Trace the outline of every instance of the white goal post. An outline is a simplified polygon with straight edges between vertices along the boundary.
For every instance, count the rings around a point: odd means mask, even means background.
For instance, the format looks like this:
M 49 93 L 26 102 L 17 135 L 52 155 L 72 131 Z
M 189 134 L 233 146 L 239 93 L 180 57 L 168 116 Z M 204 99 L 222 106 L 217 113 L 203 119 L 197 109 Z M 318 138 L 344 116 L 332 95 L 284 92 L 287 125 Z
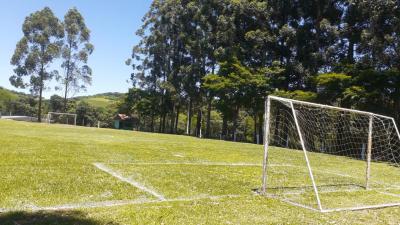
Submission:
M 326 212 L 346 210 L 355 210 L 396 206 L 400 206 L 400 134 L 394 118 L 369 112 L 319 104 L 273 96 L 268 96 L 265 102 L 264 127 L 264 148 L 262 182 L 261 193 L 265 195 L 274 195 L 291 204 L 322 212 Z
M 48 112 L 47 117 L 47 123 L 58 123 L 74 125 L 76 126 L 77 120 L 77 114 L 69 113 L 50 112 Z

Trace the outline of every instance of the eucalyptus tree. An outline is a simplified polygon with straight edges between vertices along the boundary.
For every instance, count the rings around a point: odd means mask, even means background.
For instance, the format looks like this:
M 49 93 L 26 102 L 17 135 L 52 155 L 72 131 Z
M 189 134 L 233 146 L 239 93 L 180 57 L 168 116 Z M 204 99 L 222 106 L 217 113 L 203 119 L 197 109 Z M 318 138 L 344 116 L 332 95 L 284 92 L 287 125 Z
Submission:
M 92 76 L 92 70 L 87 64 L 89 55 L 93 54 L 94 47 L 90 42 L 90 31 L 87 27 L 84 19 L 77 8 L 71 8 L 65 15 L 63 25 L 65 33 L 65 38 L 62 50 L 62 57 L 63 61 L 61 65 L 65 72 L 63 76 L 58 76 L 57 79 L 60 83 L 64 92 L 64 111 L 67 108 L 68 94 L 72 92 L 78 92 L 81 90 L 86 90 L 87 86 L 91 84 Z
M 45 82 L 50 80 L 59 73 L 55 70 L 53 71 L 49 71 L 49 67 L 55 58 L 59 57 L 61 50 L 64 33 L 62 25 L 57 17 L 55 16 L 50 8 L 46 7 L 43 9 L 27 16 L 22 26 L 23 36 L 17 44 L 13 55 L 11 59 L 11 64 L 15 66 L 14 73 L 10 78 L 10 81 L 13 86 L 20 88 L 30 87 L 31 92 L 32 92 L 39 97 L 38 112 L 37 114 L 39 123 L 41 122 L 42 106 L 42 93 L 45 88 Z M 27 81 L 23 78 L 27 76 L 29 77 L 29 81 Z
M 128 64 L 133 65 L 134 73 L 131 78 L 134 84 L 152 93 L 153 97 L 155 93 L 160 99 L 154 104 L 158 104 L 159 128 L 159 132 L 166 132 L 168 121 L 167 115 L 170 115 L 170 132 L 173 132 L 179 113 L 178 113 L 181 84 L 179 77 L 180 61 L 184 55 L 180 51 L 183 45 L 179 36 L 179 30 L 182 22 L 178 21 L 179 8 L 179 1 L 153 1 L 149 10 L 143 18 L 144 23 L 137 33 L 142 39 L 139 44 L 134 47 L 133 51 L 132 58 Z

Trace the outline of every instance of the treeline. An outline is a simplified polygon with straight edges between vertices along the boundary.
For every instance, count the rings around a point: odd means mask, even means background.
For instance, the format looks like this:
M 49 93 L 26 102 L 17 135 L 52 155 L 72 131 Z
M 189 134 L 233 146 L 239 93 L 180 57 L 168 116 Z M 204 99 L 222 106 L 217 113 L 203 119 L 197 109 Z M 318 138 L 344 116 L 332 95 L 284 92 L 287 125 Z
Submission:
M 257 142 L 258 137 L 262 136 L 263 102 L 266 96 L 270 94 L 371 111 L 393 116 L 399 121 L 400 101 L 400 11 L 399 2 L 394 0 L 363 1 L 359 0 L 269 0 L 265 1 L 249 0 L 154 0 L 149 10 L 143 19 L 143 26 L 136 32 L 141 38 L 140 43 L 133 48 L 132 58 L 127 60 L 127 64 L 133 67 L 131 78 L 133 86 L 119 110 L 140 118 L 139 129 L 147 131 L 169 133 L 184 133 L 191 135 Z M 186 123 L 182 126 L 182 116 Z

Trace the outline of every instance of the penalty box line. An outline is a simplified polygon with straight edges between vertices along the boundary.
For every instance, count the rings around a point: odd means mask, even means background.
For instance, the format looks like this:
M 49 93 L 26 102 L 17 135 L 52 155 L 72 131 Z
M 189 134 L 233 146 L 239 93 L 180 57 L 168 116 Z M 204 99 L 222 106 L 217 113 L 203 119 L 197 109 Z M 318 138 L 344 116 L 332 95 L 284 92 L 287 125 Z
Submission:
M 101 163 L 93 163 L 94 166 L 103 171 L 122 181 L 127 183 L 137 188 L 154 196 L 161 201 L 165 201 L 166 199 L 163 195 L 155 191 L 132 179 L 122 176 L 121 174 L 114 170 L 108 167 Z
M 243 167 L 262 167 L 262 164 L 256 163 L 241 163 L 243 162 L 237 163 L 216 162 L 195 162 L 197 161 L 189 162 L 138 162 L 115 162 L 110 161 L 112 162 L 105 162 L 106 164 L 119 165 L 144 165 L 142 166 L 149 165 L 183 165 L 204 166 L 222 166 Z M 272 164 L 268 166 L 275 167 L 297 167 L 291 164 Z

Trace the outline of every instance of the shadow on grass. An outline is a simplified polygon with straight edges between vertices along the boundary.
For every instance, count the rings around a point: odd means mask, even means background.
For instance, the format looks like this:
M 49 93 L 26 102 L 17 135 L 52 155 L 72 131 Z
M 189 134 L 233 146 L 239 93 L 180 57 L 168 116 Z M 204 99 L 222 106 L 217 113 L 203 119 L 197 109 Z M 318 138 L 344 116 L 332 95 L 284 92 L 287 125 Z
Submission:
M 0 224 L 3 225 L 51 225 L 55 224 L 60 225 L 96 225 L 105 224 L 98 221 L 91 219 L 89 219 L 85 213 L 78 211 L 57 211 L 51 212 L 45 211 L 33 212 L 29 212 L 17 211 L 19 212 L 14 212 L 0 213 Z M 116 225 L 116 223 L 105 223 L 111 225 Z

